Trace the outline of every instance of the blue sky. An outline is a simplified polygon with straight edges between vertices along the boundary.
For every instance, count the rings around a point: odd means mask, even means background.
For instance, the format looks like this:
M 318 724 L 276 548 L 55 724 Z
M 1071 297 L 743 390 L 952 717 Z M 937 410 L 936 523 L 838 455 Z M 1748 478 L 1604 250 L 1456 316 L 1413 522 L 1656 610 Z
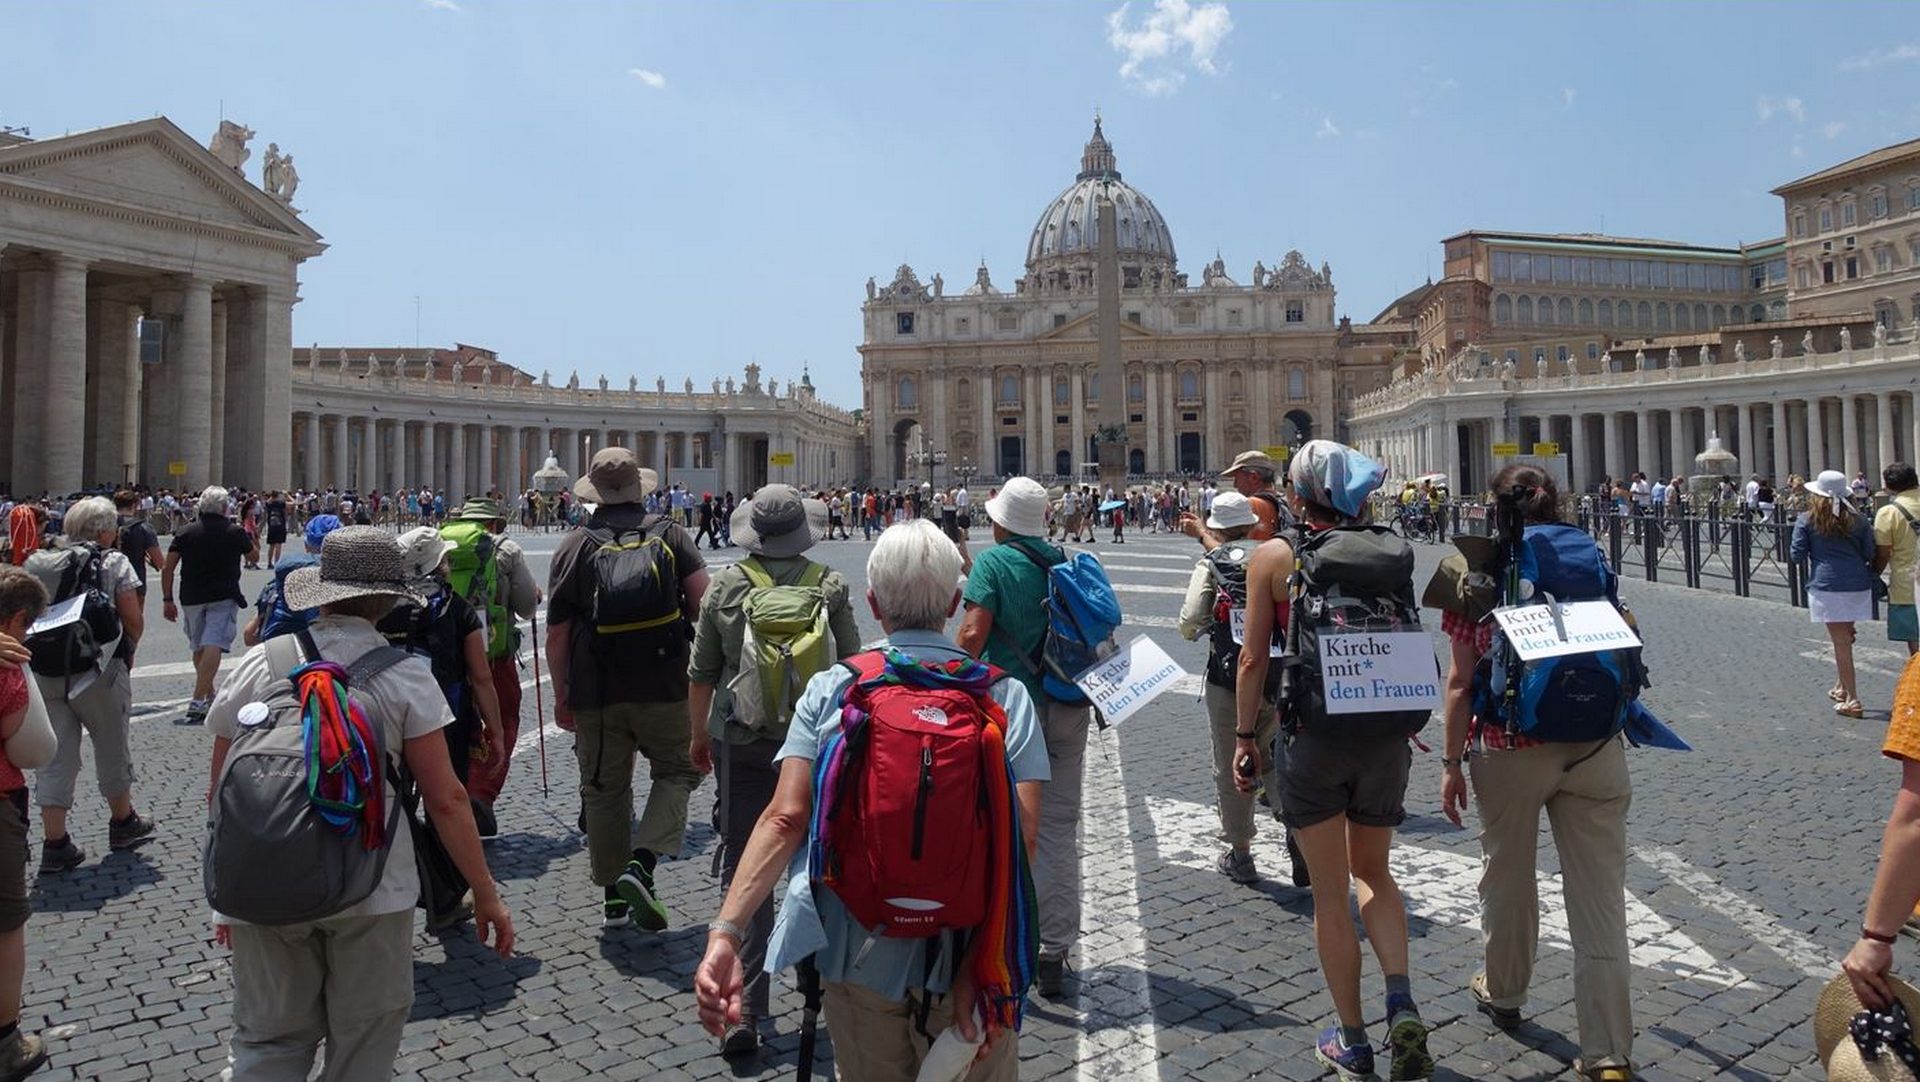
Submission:
M 1438 240 L 1465 227 L 1608 232 L 1729 244 L 1782 232 L 1774 185 L 1874 147 L 1920 135 L 1920 27 L 1910 3 L 1459 4 L 1105 3 L 624 3 L 398 0 L 326 2 L 5 2 L 0 121 L 47 136 L 163 113 L 204 139 L 224 114 L 256 128 L 252 176 L 270 139 L 295 156 L 303 180 L 296 201 L 333 248 L 306 266 L 296 343 L 406 345 L 421 344 L 478 343 L 537 373 L 709 379 L 756 360 L 784 383 L 809 362 L 824 396 L 858 405 L 859 306 L 869 274 L 887 280 L 901 261 L 963 287 L 983 257 L 1002 288 L 1018 277 L 1034 218 L 1072 176 L 1097 106 L 1126 177 L 1158 203 L 1191 274 L 1219 250 L 1237 279 L 1294 247 L 1333 266 L 1342 312 L 1360 321 L 1438 268 Z

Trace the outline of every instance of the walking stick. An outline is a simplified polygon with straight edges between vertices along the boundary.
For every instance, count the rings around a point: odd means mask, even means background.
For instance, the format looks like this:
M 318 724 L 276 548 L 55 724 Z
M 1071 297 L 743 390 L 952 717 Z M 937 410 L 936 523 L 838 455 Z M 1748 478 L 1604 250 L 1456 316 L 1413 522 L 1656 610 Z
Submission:
M 540 659 L 540 646 L 538 628 L 538 610 L 536 609 L 531 618 L 531 636 L 533 647 L 533 663 L 535 675 L 534 689 L 537 713 L 537 738 L 541 767 L 542 790 L 543 798 L 549 796 L 547 758 L 544 739 L 545 721 Z

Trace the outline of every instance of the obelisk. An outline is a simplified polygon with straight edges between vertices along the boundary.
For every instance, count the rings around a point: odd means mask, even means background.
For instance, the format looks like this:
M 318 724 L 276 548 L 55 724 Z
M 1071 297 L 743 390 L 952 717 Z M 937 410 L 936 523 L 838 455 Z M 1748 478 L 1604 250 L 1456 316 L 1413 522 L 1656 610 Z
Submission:
M 1097 441 L 1100 486 L 1103 494 L 1109 490 L 1121 497 L 1125 491 L 1129 449 L 1125 410 L 1125 380 L 1120 347 L 1120 269 L 1118 264 L 1116 214 L 1114 204 L 1103 191 L 1097 202 L 1097 236 L 1095 282 L 1097 295 L 1096 318 L 1099 387 Z

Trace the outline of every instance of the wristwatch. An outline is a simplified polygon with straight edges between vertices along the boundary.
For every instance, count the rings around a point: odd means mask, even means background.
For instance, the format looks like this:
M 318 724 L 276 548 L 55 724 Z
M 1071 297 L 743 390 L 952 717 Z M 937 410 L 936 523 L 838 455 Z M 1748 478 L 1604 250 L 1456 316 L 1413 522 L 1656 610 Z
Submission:
M 1440 761 L 1443 767 L 1447 769 L 1457 768 L 1463 765 L 1464 757 L 1449 758 L 1443 756 Z

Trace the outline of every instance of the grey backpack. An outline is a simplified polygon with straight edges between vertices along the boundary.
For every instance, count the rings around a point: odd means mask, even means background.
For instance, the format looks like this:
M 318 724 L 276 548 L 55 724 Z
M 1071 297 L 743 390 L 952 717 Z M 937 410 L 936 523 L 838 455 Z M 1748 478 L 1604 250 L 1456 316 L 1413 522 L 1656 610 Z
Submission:
M 320 654 L 305 630 L 266 641 L 267 661 L 274 672 L 287 675 L 259 702 L 245 706 L 214 788 L 203 855 L 203 880 L 208 902 L 219 913 L 250 924 L 283 926 L 336 915 L 369 897 L 381 881 L 394 836 L 403 826 L 398 777 L 386 746 L 384 723 L 373 717 L 374 753 L 384 766 L 383 783 L 393 785 L 384 844 L 369 850 L 357 834 L 343 834 L 330 827 L 309 801 L 301 703 L 290 673 Z M 348 689 L 358 687 L 411 655 L 397 647 L 381 646 L 366 653 L 345 670 Z

